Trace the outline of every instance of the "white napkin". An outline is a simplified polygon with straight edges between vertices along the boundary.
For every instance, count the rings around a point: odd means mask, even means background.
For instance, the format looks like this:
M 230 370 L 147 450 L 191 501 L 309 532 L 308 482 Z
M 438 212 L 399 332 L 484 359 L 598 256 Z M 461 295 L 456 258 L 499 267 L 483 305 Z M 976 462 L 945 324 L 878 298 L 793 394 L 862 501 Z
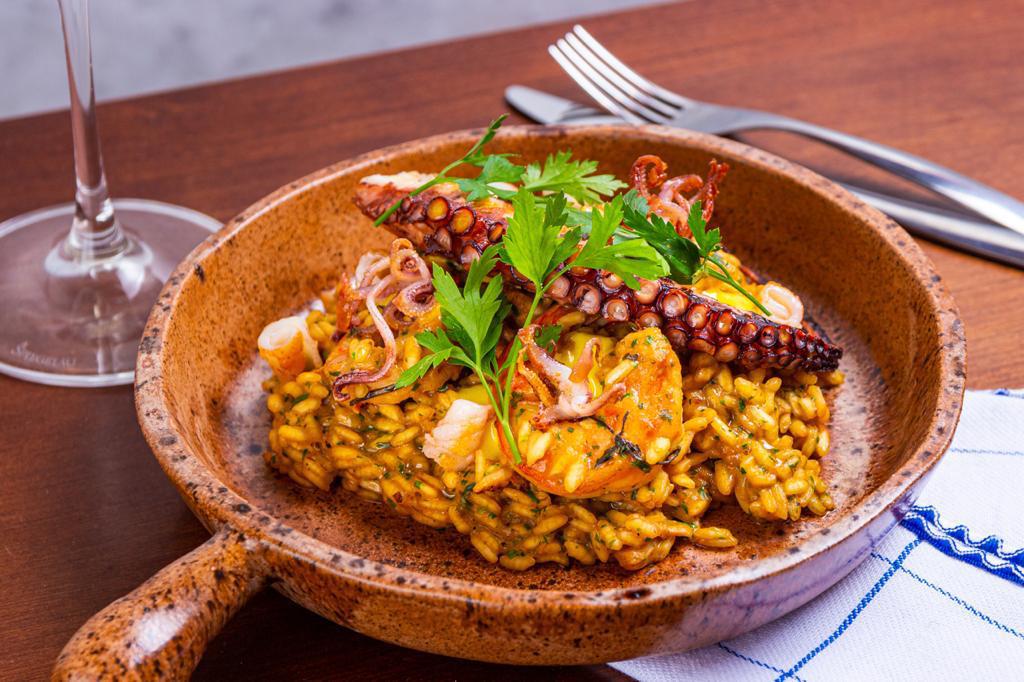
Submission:
M 613 663 L 613 667 L 644 682 L 671 680 L 953 680 L 1024 679 L 1024 395 L 1024 391 L 969 391 L 951 449 L 938 465 L 915 507 L 868 558 L 839 584 L 797 611 L 743 636 L 692 652 Z

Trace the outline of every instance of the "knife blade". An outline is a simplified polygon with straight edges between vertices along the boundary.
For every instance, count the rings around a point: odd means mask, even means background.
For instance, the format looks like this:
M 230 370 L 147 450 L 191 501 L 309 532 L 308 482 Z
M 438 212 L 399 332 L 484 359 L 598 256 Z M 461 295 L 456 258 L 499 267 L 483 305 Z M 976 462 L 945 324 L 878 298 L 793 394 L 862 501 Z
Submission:
M 591 107 L 568 99 L 521 85 L 510 85 L 505 92 L 505 98 L 510 104 L 526 116 L 546 124 L 555 123 L 564 123 L 581 119 L 604 119 L 608 122 L 621 122 L 622 120 Z
M 1024 269 L 1024 236 L 992 223 L 956 212 L 866 189 L 853 184 L 839 182 L 840 185 L 862 200 L 887 214 L 912 233 L 995 260 Z M 529 118 L 544 124 L 578 125 L 583 124 L 612 124 L 633 125 L 624 120 L 583 104 L 522 85 L 510 85 L 505 92 L 506 101 L 520 113 Z

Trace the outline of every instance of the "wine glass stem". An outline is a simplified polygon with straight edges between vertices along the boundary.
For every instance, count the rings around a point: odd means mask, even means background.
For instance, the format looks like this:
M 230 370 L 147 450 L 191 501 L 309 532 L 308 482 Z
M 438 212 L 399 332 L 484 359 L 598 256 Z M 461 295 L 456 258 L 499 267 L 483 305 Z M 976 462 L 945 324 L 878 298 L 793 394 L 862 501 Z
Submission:
M 119 254 L 127 247 L 127 241 L 116 218 L 107 188 L 96 121 L 89 19 L 89 0 L 57 0 L 61 16 L 69 83 L 76 180 L 75 204 L 76 209 L 70 232 L 64 246 L 81 258 L 98 259 Z

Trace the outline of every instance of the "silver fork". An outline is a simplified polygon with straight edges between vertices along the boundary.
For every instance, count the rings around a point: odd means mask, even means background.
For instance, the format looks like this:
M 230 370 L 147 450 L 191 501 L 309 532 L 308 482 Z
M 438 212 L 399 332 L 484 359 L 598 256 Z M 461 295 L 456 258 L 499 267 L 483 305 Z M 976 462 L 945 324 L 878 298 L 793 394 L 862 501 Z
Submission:
M 634 124 L 652 123 L 723 135 L 754 129 L 776 129 L 800 134 L 825 143 L 914 182 L 997 224 L 1024 235 L 1024 203 L 994 189 L 925 159 L 875 142 L 795 119 L 758 110 L 717 105 L 688 98 L 663 88 L 638 74 L 617 58 L 579 24 L 548 49 L 549 53 L 580 87 L 611 113 Z

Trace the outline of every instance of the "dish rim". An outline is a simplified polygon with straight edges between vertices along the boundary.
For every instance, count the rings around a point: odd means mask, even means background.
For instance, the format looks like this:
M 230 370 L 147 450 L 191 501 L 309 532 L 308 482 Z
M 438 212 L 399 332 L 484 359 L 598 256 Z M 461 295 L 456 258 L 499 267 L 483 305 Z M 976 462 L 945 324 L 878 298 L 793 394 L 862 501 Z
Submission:
M 195 248 L 171 274 L 147 322 L 138 357 L 135 388 L 137 416 L 146 439 L 164 471 L 197 516 L 207 527 L 227 525 L 256 535 L 267 550 L 300 557 L 340 579 L 383 586 L 387 589 L 440 599 L 472 599 L 478 606 L 536 609 L 573 599 L 576 608 L 599 609 L 614 605 L 636 607 L 697 594 L 729 590 L 790 571 L 802 563 L 845 542 L 891 509 L 924 478 L 948 449 L 961 410 L 966 382 L 966 343 L 958 308 L 929 259 L 901 227 L 833 182 L 804 167 L 748 145 L 710 135 L 653 125 L 627 127 L 613 124 L 571 126 L 506 126 L 501 136 L 624 136 L 678 144 L 713 153 L 718 149 L 763 171 L 779 173 L 867 223 L 925 287 L 938 329 L 939 375 L 946 380 L 940 388 L 928 432 L 919 446 L 878 487 L 825 528 L 817 530 L 786 552 L 753 561 L 733 571 L 712 577 L 681 576 L 658 582 L 593 591 L 543 590 L 504 587 L 407 569 L 365 559 L 315 538 L 260 509 L 219 478 L 195 453 L 185 446 L 170 417 L 162 379 L 162 352 L 165 335 L 185 283 L 199 276 L 204 260 L 259 216 L 311 188 L 418 147 L 475 140 L 482 132 L 480 128 L 454 131 L 403 142 L 340 161 L 288 183 L 249 206 Z M 267 532 L 270 522 L 288 532 Z

